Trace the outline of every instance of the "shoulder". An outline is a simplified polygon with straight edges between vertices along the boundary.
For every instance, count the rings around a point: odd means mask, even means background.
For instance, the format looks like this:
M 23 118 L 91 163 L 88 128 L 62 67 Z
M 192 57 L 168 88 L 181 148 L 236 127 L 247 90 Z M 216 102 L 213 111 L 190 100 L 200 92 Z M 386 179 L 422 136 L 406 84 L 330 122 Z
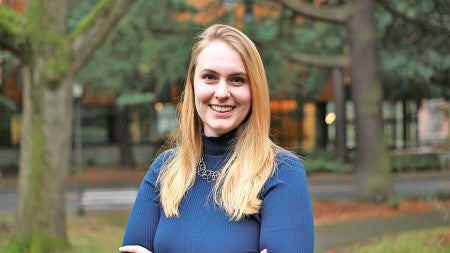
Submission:
M 299 157 L 293 153 L 282 148 L 277 148 L 275 152 L 275 163 L 276 169 L 275 174 L 282 172 L 280 173 L 282 173 L 286 171 L 297 171 L 303 173 L 305 172 L 304 166 Z
M 160 173 L 162 168 L 170 161 L 176 152 L 175 148 L 167 150 L 166 150 L 161 153 L 155 157 L 148 170 L 146 177 L 147 179 L 151 179 L 151 181 L 156 181 Z
M 172 157 L 176 154 L 176 150 L 175 148 L 171 148 L 173 149 L 166 150 L 156 156 L 152 163 L 151 167 L 161 167 L 172 159 Z
M 273 175 L 267 180 L 262 192 L 263 195 L 269 191 L 276 189 L 304 188 L 307 184 L 305 168 L 299 157 L 292 153 L 286 150 L 281 148 L 277 148 L 276 152 L 275 161 L 275 167 Z

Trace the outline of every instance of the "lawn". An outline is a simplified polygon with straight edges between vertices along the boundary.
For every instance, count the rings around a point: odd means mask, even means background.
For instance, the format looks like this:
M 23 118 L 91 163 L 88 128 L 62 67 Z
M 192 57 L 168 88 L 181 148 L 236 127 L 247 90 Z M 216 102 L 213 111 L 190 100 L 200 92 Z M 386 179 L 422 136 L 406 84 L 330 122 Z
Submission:
M 450 252 L 450 225 L 446 225 L 446 226 L 409 231 L 405 231 L 398 234 L 386 234 L 379 237 L 372 238 L 362 242 L 360 242 L 345 246 L 337 250 L 329 251 L 326 252 L 347 253 L 377 253 L 381 252 L 386 253 L 410 252 L 433 253 L 443 253 Z
M 123 235 L 128 217 L 128 212 L 122 212 L 120 213 L 100 213 L 87 215 L 82 217 L 78 216 L 71 216 L 68 220 L 68 231 L 70 248 L 62 253 L 69 253 L 88 252 L 105 253 L 118 252 L 118 249 L 121 245 Z
M 97 253 L 116 252 L 121 243 L 128 217 L 130 211 L 104 212 L 89 212 L 84 216 L 69 215 L 67 221 L 67 230 L 70 247 L 60 253 L 96 252 Z M 441 227 L 422 230 L 408 231 L 398 234 L 389 234 L 343 247 L 337 250 L 325 251 L 342 253 L 354 252 L 358 253 L 383 252 L 450 252 L 450 225 L 446 223 Z M 355 219 L 365 219 L 365 218 L 397 215 L 412 212 L 426 212 L 435 210 L 435 204 L 428 201 L 412 200 L 404 200 L 396 208 L 392 208 L 387 204 L 359 204 L 349 201 L 313 201 L 313 206 L 316 226 L 338 222 L 343 222 Z M 5 246 L 9 240 L 8 236 L 13 222 L 13 214 L 0 216 L 0 252 L 4 252 Z M 446 200 L 439 203 L 446 208 L 450 207 L 450 202 Z
M 106 213 L 94 213 L 83 216 L 78 216 L 72 215 L 68 217 L 67 224 L 68 226 L 69 248 L 60 253 L 81 253 L 88 252 L 105 253 L 118 252 L 118 249 L 121 244 L 123 235 L 128 217 L 129 213 L 127 212 L 119 212 L 113 213 L 110 212 Z M 4 252 L 2 250 L 8 242 L 8 238 L 7 233 L 10 228 L 9 224 L 12 222 L 12 216 L 0 217 L 0 224 L 2 227 L 0 233 L 0 252 Z

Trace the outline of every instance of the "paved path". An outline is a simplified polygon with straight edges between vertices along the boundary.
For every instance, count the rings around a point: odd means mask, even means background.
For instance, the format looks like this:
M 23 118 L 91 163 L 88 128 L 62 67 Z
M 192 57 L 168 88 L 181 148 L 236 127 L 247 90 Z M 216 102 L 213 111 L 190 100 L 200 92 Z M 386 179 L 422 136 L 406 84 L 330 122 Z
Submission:
M 450 193 L 450 171 L 444 171 L 446 172 L 432 173 L 413 173 L 409 174 L 395 175 L 393 179 L 396 196 L 401 199 L 411 197 L 426 197 L 438 193 Z M 325 176 L 313 176 L 308 178 L 309 188 L 311 194 L 311 198 L 315 200 L 327 200 L 325 199 L 341 200 L 352 199 L 357 195 L 356 180 L 355 175 L 329 175 Z
M 450 173 L 440 173 L 438 174 L 421 174 L 399 175 L 394 177 L 394 185 L 397 197 L 401 198 L 416 197 L 426 197 L 438 193 L 445 193 L 450 194 Z M 329 175 L 331 176 L 308 177 L 311 198 L 314 200 L 346 200 L 354 198 L 357 193 L 354 176 L 344 175 Z M 97 188 L 94 186 L 87 186 L 84 190 L 84 204 L 87 209 L 92 209 L 131 208 L 133 202 L 136 194 L 138 185 L 124 188 L 123 187 Z M 16 196 L 16 189 L 3 189 L 0 184 L 0 214 L 14 212 Z M 67 211 L 72 212 L 78 209 L 79 203 L 79 195 L 74 187 L 68 190 L 66 197 L 67 205 Z

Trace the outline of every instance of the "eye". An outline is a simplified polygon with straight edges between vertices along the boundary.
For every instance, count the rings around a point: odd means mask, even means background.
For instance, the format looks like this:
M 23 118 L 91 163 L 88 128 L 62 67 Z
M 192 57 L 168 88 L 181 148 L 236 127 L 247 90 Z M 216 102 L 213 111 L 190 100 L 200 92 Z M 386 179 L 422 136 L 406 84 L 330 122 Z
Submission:
M 230 82 L 234 85 L 239 86 L 245 83 L 246 83 L 247 79 L 245 77 L 239 76 L 235 76 L 231 78 L 230 77 Z
M 213 74 L 212 74 L 209 73 L 202 75 L 202 79 L 206 80 L 207 82 L 211 82 L 217 79 L 216 78 Z

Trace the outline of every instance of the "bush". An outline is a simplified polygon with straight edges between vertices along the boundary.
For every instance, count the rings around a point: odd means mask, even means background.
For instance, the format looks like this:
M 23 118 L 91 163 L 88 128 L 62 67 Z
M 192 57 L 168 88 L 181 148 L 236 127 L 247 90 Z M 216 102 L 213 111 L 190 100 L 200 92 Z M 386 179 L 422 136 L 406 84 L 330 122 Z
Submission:
M 343 168 L 343 163 L 336 159 L 334 153 L 324 150 L 315 150 L 311 152 L 297 152 L 302 159 L 307 173 L 312 174 L 310 173 L 327 172 L 342 172 Z
M 18 174 L 19 166 L 17 161 L 11 161 L 0 165 L 0 178 L 3 177 L 14 176 Z
M 436 170 L 440 170 L 440 162 L 439 158 L 437 154 L 417 154 L 413 155 L 407 155 L 391 156 L 391 164 L 393 172 L 413 172 L 417 171 Z

